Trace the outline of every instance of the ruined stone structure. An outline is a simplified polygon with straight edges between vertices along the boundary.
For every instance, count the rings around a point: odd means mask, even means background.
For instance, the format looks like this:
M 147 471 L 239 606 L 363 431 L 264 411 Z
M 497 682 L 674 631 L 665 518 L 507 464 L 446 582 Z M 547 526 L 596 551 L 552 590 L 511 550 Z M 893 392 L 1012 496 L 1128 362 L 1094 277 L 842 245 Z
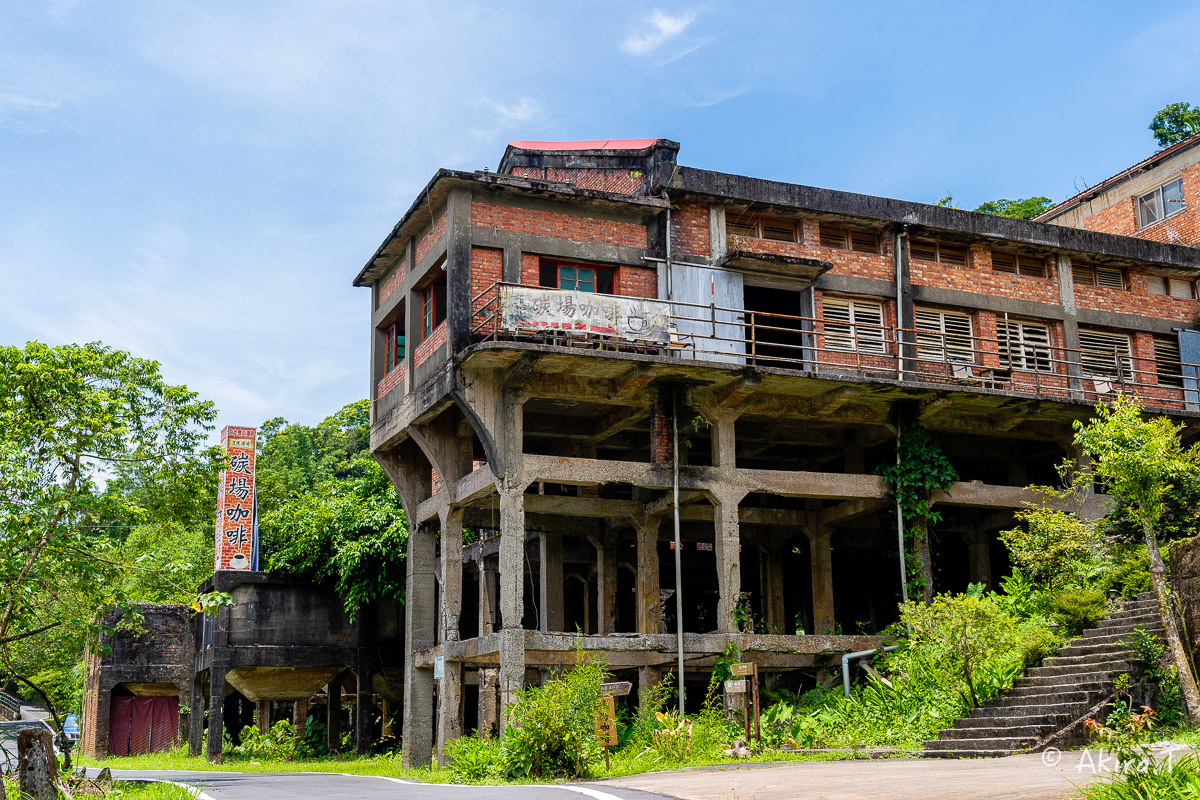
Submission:
M 354 281 L 371 289 L 372 450 L 395 484 L 409 519 L 404 706 L 404 762 L 419 766 L 467 727 L 489 728 L 518 686 L 572 660 L 575 646 L 596 652 L 644 689 L 677 664 L 675 625 L 681 621 L 685 679 L 701 681 L 730 644 L 778 679 L 831 664 L 844 652 L 875 646 L 902 596 L 896 509 L 875 469 L 894 461 L 897 431 L 917 422 L 931 431 L 962 479 L 933 500 L 945 519 L 933 532 L 938 591 L 995 580 L 1006 566 L 995 535 L 1030 496 L 1022 486 L 1056 482 L 1055 466 L 1073 453 L 1071 423 L 1120 390 L 1198 429 L 1196 363 L 1179 357 L 1200 304 L 1192 298 L 1153 293 L 1148 283 L 1163 276 L 1193 284 L 1200 273 L 1200 249 L 678 166 L 678 145 L 666 140 L 510 144 L 496 173 L 439 170 Z M 463 526 L 479 534 L 464 547 Z

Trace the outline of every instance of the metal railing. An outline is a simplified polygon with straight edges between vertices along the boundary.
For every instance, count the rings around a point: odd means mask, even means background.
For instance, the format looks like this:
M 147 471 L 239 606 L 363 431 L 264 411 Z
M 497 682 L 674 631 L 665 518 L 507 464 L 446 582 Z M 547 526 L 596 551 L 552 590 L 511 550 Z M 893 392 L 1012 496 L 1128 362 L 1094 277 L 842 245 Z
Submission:
M 665 354 L 676 358 L 785 368 L 820 374 L 852 374 L 957 387 L 971 386 L 1030 394 L 1038 397 L 1101 400 L 1122 392 L 1140 395 L 1149 406 L 1179 410 L 1195 404 L 1196 365 L 1162 361 L 1132 350 L 1128 352 L 1089 348 L 1065 348 L 1052 339 L 1044 343 L 817 318 L 678 301 L 646 300 L 668 308 L 671 332 L 669 343 L 615 337 L 560 328 L 503 328 L 501 317 L 502 287 L 516 284 L 496 283 L 472 298 L 472 335 L 474 341 L 501 340 L 531 341 L 592 349 Z M 542 287 L 548 294 L 568 291 Z

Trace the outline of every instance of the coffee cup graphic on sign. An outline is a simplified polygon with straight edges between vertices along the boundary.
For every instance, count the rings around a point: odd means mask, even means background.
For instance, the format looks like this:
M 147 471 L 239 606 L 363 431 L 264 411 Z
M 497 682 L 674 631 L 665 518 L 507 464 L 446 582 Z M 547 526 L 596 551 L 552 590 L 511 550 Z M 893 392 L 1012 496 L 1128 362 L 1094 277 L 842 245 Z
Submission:
M 236 553 L 231 558 L 229 564 L 229 569 L 240 570 L 245 570 L 249 568 L 249 560 L 245 554 L 241 553 Z

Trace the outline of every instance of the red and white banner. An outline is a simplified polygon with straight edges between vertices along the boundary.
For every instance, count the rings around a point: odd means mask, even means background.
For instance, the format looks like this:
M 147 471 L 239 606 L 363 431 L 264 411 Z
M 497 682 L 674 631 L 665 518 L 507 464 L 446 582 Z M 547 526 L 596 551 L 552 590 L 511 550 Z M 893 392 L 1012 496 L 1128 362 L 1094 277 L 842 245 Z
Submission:
M 256 428 L 226 426 L 221 433 L 221 445 L 229 459 L 229 468 L 222 472 L 218 489 L 216 532 L 215 569 L 258 570 L 258 549 L 255 480 Z

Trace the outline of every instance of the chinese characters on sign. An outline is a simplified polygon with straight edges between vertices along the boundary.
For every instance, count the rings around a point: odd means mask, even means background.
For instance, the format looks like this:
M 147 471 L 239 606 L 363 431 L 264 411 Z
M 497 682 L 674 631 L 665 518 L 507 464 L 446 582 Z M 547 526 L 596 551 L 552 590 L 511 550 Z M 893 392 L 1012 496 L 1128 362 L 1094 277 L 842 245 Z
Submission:
M 215 569 L 258 570 L 258 551 L 255 482 L 255 455 L 256 429 L 226 426 L 221 435 L 221 444 L 229 459 L 229 468 L 221 473 L 217 504 Z
M 532 287 L 507 285 L 501 287 L 501 328 L 516 333 L 533 330 L 562 331 L 581 335 L 588 334 L 612 337 L 629 341 L 667 344 L 670 340 L 670 316 L 668 304 L 656 300 L 572 291 L 561 291 Z

